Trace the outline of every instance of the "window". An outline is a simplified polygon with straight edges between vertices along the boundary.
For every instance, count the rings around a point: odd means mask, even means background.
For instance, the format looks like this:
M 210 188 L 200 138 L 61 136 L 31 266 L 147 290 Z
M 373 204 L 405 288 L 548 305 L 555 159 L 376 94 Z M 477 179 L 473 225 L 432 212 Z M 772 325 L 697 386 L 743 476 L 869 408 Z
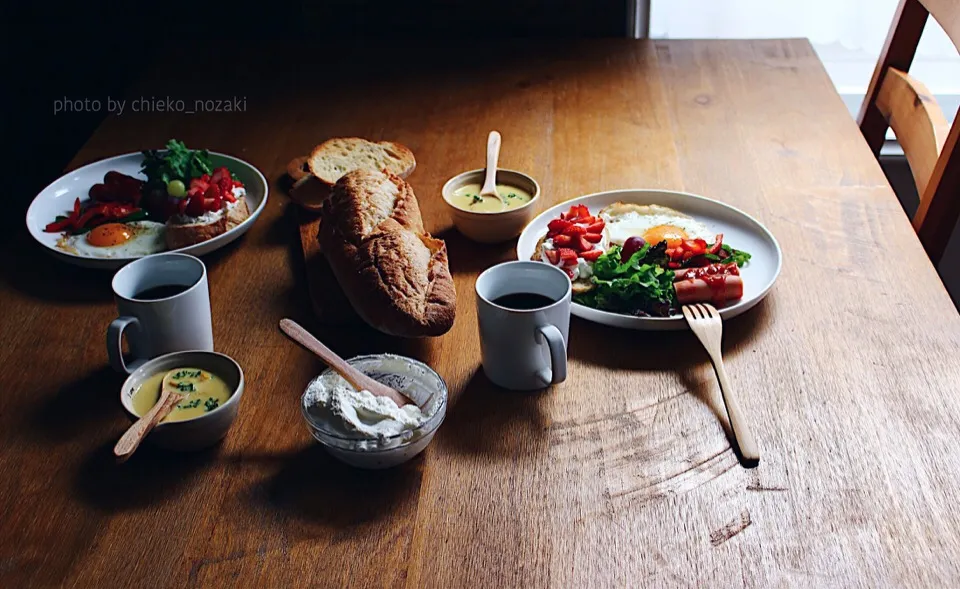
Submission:
M 891 23 L 899 0 L 806 0 L 802 2 L 785 2 L 765 0 L 650 0 L 649 26 L 651 38 L 767 38 L 808 37 L 841 95 L 854 117 L 858 112 Z M 948 120 L 952 121 L 960 104 L 960 56 L 950 40 L 932 17 L 928 21 L 911 70 L 912 74 L 925 83 L 938 100 Z

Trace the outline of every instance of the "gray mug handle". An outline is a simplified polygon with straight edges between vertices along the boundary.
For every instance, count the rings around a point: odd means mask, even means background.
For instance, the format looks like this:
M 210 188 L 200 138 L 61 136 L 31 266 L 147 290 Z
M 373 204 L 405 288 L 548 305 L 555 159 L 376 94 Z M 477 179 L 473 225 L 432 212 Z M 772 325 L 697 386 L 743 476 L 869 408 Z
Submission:
M 122 345 L 122 335 L 125 329 L 132 324 L 139 329 L 139 322 L 136 317 L 124 316 L 113 320 L 108 328 L 106 342 L 109 361 L 113 369 L 119 372 L 123 372 L 132 373 L 139 365 L 143 363 L 143 359 L 138 359 L 134 361 L 129 365 L 123 360 Z
M 537 326 L 538 341 L 542 338 L 548 345 L 551 361 L 551 368 L 538 372 L 537 376 L 545 386 L 562 383 L 566 379 L 567 373 L 567 365 L 566 348 L 563 336 L 557 327 L 552 324 Z

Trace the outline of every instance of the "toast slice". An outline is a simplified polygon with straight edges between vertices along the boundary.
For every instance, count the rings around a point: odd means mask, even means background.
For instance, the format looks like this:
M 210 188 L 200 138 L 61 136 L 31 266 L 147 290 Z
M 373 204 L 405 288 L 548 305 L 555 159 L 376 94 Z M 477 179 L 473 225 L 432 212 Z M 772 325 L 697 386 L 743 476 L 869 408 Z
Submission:
M 591 280 L 578 278 L 577 280 L 572 281 L 572 294 L 576 295 L 588 292 L 594 289 L 595 287 Z M 544 235 L 537 243 L 534 252 L 531 257 L 532 262 L 533 261 L 543 262 L 543 245 L 548 236 Z
M 219 214 L 213 213 L 207 213 L 200 217 L 173 216 L 166 222 L 165 241 L 168 249 L 178 249 L 206 241 L 224 233 L 237 226 L 250 216 L 250 212 L 245 197 L 239 197 L 236 203 L 223 209 Z
M 300 156 L 292 160 L 287 164 L 286 169 L 287 173 L 295 183 L 296 182 L 310 175 L 310 171 L 308 163 L 308 156 Z
M 243 196 L 238 198 L 236 203 L 232 203 L 227 207 L 225 215 L 226 218 L 227 230 L 234 228 L 245 220 L 250 216 L 250 211 L 245 197 Z
M 227 232 L 227 217 L 224 213 L 213 218 L 202 217 L 193 218 L 183 217 L 173 217 L 166 222 L 165 241 L 168 249 L 173 250 L 197 244 L 206 241 Z
M 386 171 L 404 178 L 413 172 L 417 164 L 412 151 L 401 144 L 388 141 L 376 142 L 355 138 L 333 138 L 322 143 L 314 148 L 307 161 L 310 173 L 331 188 L 340 178 L 348 172 L 359 169 L 372 172 Z

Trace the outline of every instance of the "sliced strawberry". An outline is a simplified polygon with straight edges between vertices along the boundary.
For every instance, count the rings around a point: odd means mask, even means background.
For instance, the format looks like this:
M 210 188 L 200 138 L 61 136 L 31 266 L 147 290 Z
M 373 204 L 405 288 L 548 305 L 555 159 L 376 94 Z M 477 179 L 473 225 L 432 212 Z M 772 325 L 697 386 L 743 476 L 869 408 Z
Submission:
M 222 194 L 219 185 L 215 184 L 211 184 L 204 194 L 205 206 L 206 210 L 215 211 L 219 210 L 222 206 Z
M 586 226 L 594 224 L 599 220 L 596 216 L 589 216 L 578 218 L 577 222 Z
M 572 236 L 566 235 L 561 234 L 554 237 L 554 245 L 560 247 L 568 247 L 573 243 L 574 239 Z
M 563 230 L 563 234 L 575 237 L 586 234 L 586 228 L 581 225 L 575 224 L 571 224 Z
M 583 237 L 589 242 L 594 243 L 599 243 L 602 239 L 602 235 L 599 233 L 591 233 L 587 232 Z
M 554 219 L 548 223 L 548 230 L 549 234 L 554 235 L 558 233 L 562 233 L 564 229 L 565 229 L 573 224 L 571 222 L 564 219 Z
M 552 249 L 545 249 L 544 253 L 551 264 L 557 265 L 560 259 L 560 254 L 558 250 Z
M 559 254 L 561 262 L 565 265 L 576 264 L 577 262 L 577 252 L 572 249 L 568 248 L 559 248 Z
M 580 219 L 584 219 L 590 216 L 589 210 L 586 206 L 581 204 L 582 205 L 575 205 L 577 212 L 576 218 Z
M 601 249 L 597 248 L 586 252 L 581 253 L 581 257 L 590 262 L 596 261 L 604 253 Z
M 593 248 L 593 244 L 586 240 L 584 236 L 580 236 L 576 243 L 577 247 L 581 252 L 585 252 L 590 250 Z
M 605 221 L 600 220 L 586 227 L 587 233 L 601 233 L 605 226 Z

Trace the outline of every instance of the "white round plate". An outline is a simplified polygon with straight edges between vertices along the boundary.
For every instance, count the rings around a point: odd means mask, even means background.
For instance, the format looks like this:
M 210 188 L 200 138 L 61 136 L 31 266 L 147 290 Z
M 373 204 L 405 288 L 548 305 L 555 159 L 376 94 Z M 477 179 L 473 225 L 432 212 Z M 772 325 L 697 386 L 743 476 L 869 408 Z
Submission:
M 697 195 L 663 190 L 617 190 L 582 196 L 557 205 L 545 211 L 531 221 L 519 237 L 517 248 L 518 259 L 529 260 L 535 250 L 537 242 L 547 231 L 547 224 L 574 205 L 584 204 L 594 216 L 605 206 L 617 202 L 663 205 L 687 214 L 701 221 L 714 233 L 723 233 L 723 243 L 752 254 L 752 259 L 740 270 L 744 283 L 744 296 L 739 300 L 718 307 L 723 319 L 729 319 L 745 312 L 760 302 L 773 285 L 781 270 L 782 254 L 776 239 L 764 226 L 747 214 L 726 204 Z M 689 328 L 681 315 L 669 317 L 637 317 L 599 310 L 573 303 L 572 314 L 592 322 L 618 327 L 642 330 L 680 330 Z
M 143 157 L 141 153 L 132 153 L 98 161 L 69 172 L 52 183 L 36 196 L 27 211 L 26 223 L 31 236 L 57 258 L 69 263 L 84 267 L 106 269 L 115 269 L 143 256 L 107 258 L 98 258 L 69 253 L 55 248 L 61 233 L 44 233 L 44 227 L 53 221 L 57 215 L 65 215 L 72 209 L 75 199 L 79 197 L 82 202 L 89 198 L 88 191 L 92 185 L 102 182 L 106 172 L 113 170 L 128 175 L 145 179 L 140 170 Z M 226 166 L 244 185 L 250 216 L 236 227 L 216 237 L 198 244 L 175 250 L 169 250 L 200 256 L 218 249 L 230 243 L 242 235 L 250 228 L 266 205 L 268 194 L 267 181 L 260 171 L 247 162 L 225 154 L 210 152 L 211 161 L 214 167 Z

